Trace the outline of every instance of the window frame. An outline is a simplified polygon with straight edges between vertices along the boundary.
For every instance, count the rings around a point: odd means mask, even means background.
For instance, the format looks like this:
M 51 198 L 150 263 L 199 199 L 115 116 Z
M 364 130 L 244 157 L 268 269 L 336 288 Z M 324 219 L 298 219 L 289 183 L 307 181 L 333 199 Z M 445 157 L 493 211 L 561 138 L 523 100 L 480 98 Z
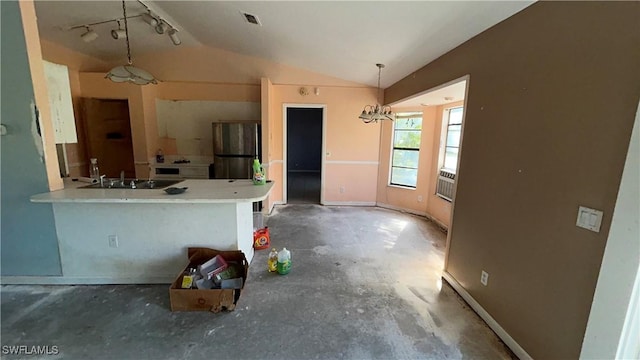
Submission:
M 460 106 L 455 106 L 445 109 L 446 113 L 445 119 L 446 121 L 443 127 L 444 129 L 444 136 L 442 137 L 444 145 L 442 147 L 442 164 L 438 170 L 438 174 L 442 170 L 453 174 L 457 174 L 457 169 L 460 152 L 461 144 L 462 129 L 464 120 L 464 105 L 458 105 Z M 449 146 L 448 143 L 449 135 L 449 131 L 452 125 L 451 122 L 451 112 L 458 109 L 462 109 L 462 114 L 461 119 L 459 124 L 453 124 L 453 126 L 460 126 L 460 137 L 457 146 Z M 445 168 L 447 149 L 449 148 L 453 148 L 457 149 L 456 160 L 456 168 L 454 169 L 446 167 Z
M 415 112 L 396 113 L 396 120 L 401 119 L 420 119 L 420 129 L 396 129 L 397 121 L 394 121 L 392 126 L 390 155 L 389 162 L 389 167 L 388 186 L 401 188 L 415 190 L 417 186 L 418 178 L 420 155 L 422 140 L 423 112 L 419 111 L 413 111 Z M 417 148 L 409 147 L 400 147 L 396 146 L 396 134 L 398 131 L 405 132 L 419 132 L 420 140 Z M 396 150 L 409 151 L 417 152 L 416 167 L 394 166 L 394 154 Z M 394 168 L 411 169 L 416 171 L 415 181 L 415 185 L 410 185 L 399 183 L 393 183 L 393 172 Z

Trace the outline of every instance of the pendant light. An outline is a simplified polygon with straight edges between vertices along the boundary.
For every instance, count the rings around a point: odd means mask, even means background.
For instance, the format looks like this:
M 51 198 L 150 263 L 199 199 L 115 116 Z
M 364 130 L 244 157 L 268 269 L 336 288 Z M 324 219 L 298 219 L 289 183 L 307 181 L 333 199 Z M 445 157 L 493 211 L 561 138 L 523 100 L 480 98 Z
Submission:
M 365 123 L 377 122 L 380 120 L 389 120 L 394 121 L 395 115 L 391 110 L 390 106 L 384 106 L 377 103 L 374 105 L 365 105 L 362 112 L 359 117 Z M 379 63 L 375 65 L 379 68 L 378 77 L 378 101 L 380 97 L 380 85 L 381 69 L 385 67 L 385 65 Z
M 128 30 L 128 27 L 125 1 L 123 0 L 122 3 L 124 22 L 128 64 L 126 65 L 118 66 L 110 70 L 106 77 L 112 81 L 117 83 L 124 82 L 129 82 L 140 85 L 157 84 L 157 80 L 148 72 L 132 65 L 131 54 Z

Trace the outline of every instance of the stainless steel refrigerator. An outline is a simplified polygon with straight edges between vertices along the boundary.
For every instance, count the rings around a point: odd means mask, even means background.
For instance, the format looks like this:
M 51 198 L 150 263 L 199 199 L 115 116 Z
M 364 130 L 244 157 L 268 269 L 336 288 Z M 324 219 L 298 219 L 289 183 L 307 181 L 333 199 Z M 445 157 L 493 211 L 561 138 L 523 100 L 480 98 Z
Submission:
M 213 171 L 214 178 L 219 179 L 248 179 L 252 178 L 252 163 L 254 158 L 259 155 L 259 126 L 257 122 L 248 122 L 222 122 L 212 123 L 213 133 L 213 152 L 214 156 Z

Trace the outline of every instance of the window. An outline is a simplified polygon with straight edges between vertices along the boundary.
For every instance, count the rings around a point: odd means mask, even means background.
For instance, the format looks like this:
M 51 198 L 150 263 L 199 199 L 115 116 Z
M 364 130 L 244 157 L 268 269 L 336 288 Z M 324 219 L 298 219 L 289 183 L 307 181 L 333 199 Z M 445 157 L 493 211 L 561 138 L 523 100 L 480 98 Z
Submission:
M 415 188 L 417 183 L 418 165 L 421 138 L 422 120 L 422 113 L 398 113 L 394 124 L 393 143 L 390 184 Z
M 456 107 L 448 110 L 446 134 L 445 147 L 445 153 L 443 165 L 443 169 L 448 170 L 453 173 L 456 172 L 462 127 L 463 113 L 463 107 Z

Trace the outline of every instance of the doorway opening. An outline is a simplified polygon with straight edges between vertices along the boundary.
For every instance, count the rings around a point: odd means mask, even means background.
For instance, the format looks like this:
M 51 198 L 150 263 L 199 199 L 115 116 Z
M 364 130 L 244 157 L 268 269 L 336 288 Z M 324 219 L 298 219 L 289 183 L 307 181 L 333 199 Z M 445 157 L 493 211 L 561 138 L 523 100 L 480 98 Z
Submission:
M 428 184 L 426 195 L 426 213 L 436 219 L 446 228 L 452 229 L 456 190 L 459 178 L 460 159 L 463 149 L 463 137 L 470 75 L 462 77 L 443 84 L 394 103 L 390 104 L 396 112 L 400 110 L 420 110 L 423 114 L 423 125 L 422 132 L 433 138 L 434 142 L 429 147 L 431 159 L 431 166 L 427 169 L 428 176 L 420 178 L 421 184 Z M 394 125 L 392 140 L 394 146 L 391 151 L 396 149 L 395 142 L 403 139 L 395 133 L 403 130 L 401 124 L 398 120 Z M 446 265 L 451 231 L 448 234 L 445 262 Z M 394 162 L 390 161 L 392 170 Z
M 322 200 L 322 182 L 324 131 L 324 119 L 325 109 L 323 105 L 285 105 L 284 128 L 285 133 L 284 140 L 284 199 L 286 203 L 303 203 L 320 204 Z
M 100 172 L 108 177 L 120 177 L 122 170 L 126 178 L 135 178 L 135 170 L 128 100 L 110 99 L 82 98 L 82 117 L 85 133 L 87 158 L 97 158 Z

